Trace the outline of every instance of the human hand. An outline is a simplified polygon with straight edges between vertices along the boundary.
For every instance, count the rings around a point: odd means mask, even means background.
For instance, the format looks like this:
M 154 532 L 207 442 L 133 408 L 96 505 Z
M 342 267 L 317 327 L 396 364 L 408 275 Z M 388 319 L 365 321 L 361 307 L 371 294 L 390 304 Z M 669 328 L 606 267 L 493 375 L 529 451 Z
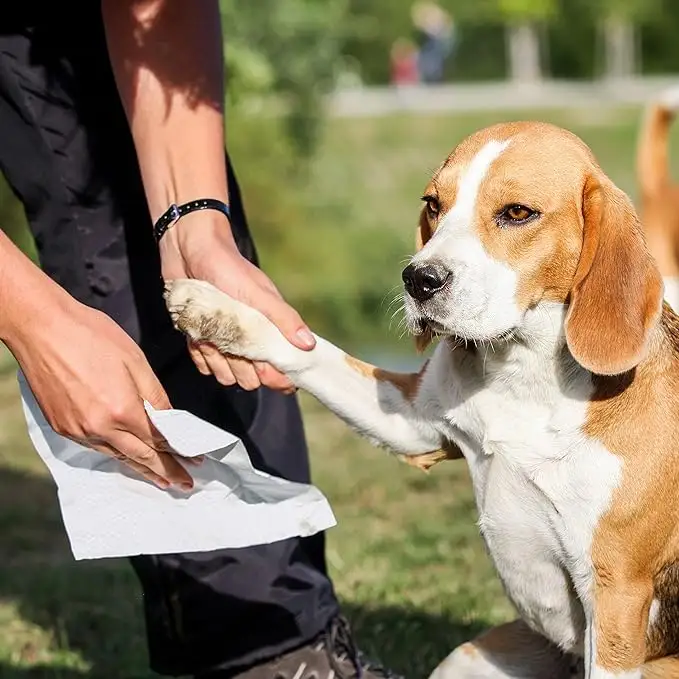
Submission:
M 285 302 L 273 283 L 263 272 L 243 257 L 238 251 L 226 218 L 213 212 L 199 211 L 185 216 L 173 227 L 167 231 L 160 243 L 162 274 L 165 280 L 188 278 L 207 281 L 242 302 L 257 309 L 272 321 L 289 341 L 300 349 L 309 350 L 314 348 L 316 340 L 297 312 Z M 201 373 L 214 375 L 220 383 L 228 386 L 238 383 L 243 389 L 252 390 L 262 385 L 288 393 L 294 392 L 295 388 L 290 380 L 268 364 L 248 361 L 238 357 L 222 355 L 212 345 L 188 343 L 191 356 Z
M 83 445 L 114 457 L 162 489 L 175 485 L 185 491 L 193 487 L 193 479 L 172 453 L 170 445 L 149 419 L 143 404 L 144 399 L 157 409 L 171 409 L 167 395 L 138 346 L 116 323 L 103 313 L 83 305 L 64 295 L 55 303 L 45 299 L 46 315 L 40 318 L 26 318 L 6 341 L 19 363 L 45 417 L 56 432 Z

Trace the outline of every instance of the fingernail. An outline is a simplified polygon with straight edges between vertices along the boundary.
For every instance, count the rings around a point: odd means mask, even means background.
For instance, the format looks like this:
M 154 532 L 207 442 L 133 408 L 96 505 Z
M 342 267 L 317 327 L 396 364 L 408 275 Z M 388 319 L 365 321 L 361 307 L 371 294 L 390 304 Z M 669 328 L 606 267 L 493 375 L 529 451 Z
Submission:
M 164 489 L 165 489 L 169 488 L 170 484 L 168 481 L 164 480 L 161 479 L 156 482 L 159 488 Z
M 308 328 L 303 328 L 297 331 L 296 336 L 300 343 L 304 345 L 309 348 L 313 348 L 315 344 L 315 339 L 313 335 Z
M 182 482 L 180 485 L 181 490 L 185 491 L 186 492 L 191 491 L 193 488 L 193 484 L 188 482 Z

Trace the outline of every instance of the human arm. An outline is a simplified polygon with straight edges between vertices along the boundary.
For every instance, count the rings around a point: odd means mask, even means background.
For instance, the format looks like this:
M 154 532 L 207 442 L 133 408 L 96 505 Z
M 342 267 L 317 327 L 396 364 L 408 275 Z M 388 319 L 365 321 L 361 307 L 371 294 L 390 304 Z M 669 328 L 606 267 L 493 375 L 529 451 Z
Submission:
M 200 198 L 216 198 L 228 204 L 226 165 L 224 155 L 224 82 L 221 27 L 218 1 L 164 0 L 102 0 L 102 7 L 111 62 L 136 147 L 151 217 L 154 222 L 173 203 L 179 204 Z M 316 342 L 297 312 L 286 304 L 270 279 L 239 254 L 227 218 L 218 212 L 207 210 L 186 215 L 165 234 L 160 244 L 162 274 L 165 279 L 191 278 L 209 281 L 245 303 L 258 309 L 274 322 L 288 340 L 301 349 L 312 349 Z M 210 346 L 193 344 L 191 354 L 202 373 L 212 372 L 223 385 L 237 383 L 250 390 L 262 384 L 284 390 L 291 389 L 292 383 L 270 366 L 221 355 Z
M 190 476 L 170 452 L 169 445 L 151 423 L 143 405 L 144 399 L 159 409 L 170 408 L 168 398 L 140 349 L 115 322 L 102 313 L 79 303 L 29 260 L 4 234 L 0 231 L 0 337 L 16 358 L 49 424 L 61 435 L 117 458 L 160 487 L 165 488 L 173 484 L 188 490 L 193 484 Z

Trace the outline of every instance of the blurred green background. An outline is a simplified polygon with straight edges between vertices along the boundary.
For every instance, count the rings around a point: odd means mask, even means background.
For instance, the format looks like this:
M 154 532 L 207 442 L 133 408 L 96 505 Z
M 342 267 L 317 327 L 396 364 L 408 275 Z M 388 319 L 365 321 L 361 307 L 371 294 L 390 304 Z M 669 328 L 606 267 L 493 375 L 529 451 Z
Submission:
M 555 78 L 599 84 L 621 91 L 679 71 L 679 1 L 515 0 L 440 1 L 455 20 L 457 43 L 440 86 L 418 87 L 406 96 L 435 101 L 462 86 L 485 103 L 477 109 L 415 112 L 397 106 L 384 115 L 339 116 L 327 94 L 338 87 L 362 100 L 364 95 L 389 97 L 389 52 L 394 40 L 411 36 L 411 3 L 398 0 L 229 0 L 222 2 L 226 39 L 228 98 L 227 141 L 241 181 L 250 220 L 266 271 L 316 331 L 359 354 L 389 363 L 416 362 L 408 338 L 400 338 L 398 313 L 392 318 L 403 260 L 412 252 L 421 191 L 431 173 L 456 143 L 473 130 L 500 120 L 531 118 L 551 121 L 571 129 L 590 144 L 604 168 L 619 185 L 636 198 L 634 154 L 644 100 L 620 104 L 593 95 L 563 109 L 552 105 L 549 86 Z M 328 559 L 337 590 L 365 648 L 410 677 L 425 677 L 455 644 L 512 615 L 477 534 L 475 509 L 465 466 L 461 462 L 442 465 L 425 476 L 365 444 L 308 397 L 302 397 L 315 481 L 332 502 L 340 524 L 328 534 Z M 19 405 L 12 358 L 4 354 L 0 368 L 0 679 L 148 678 L 139 588 L 125 560 L 74 564 L 66 542 L 51 480 L 28 442 Z M 0 225 L 31 255 L 33 251 L 21 208 L 5 185 L 0 183 Z M 534 35 L 539 70 L 512 62 L 511 35 Z M 528 87 L 544 93 L 544 106 L 521 109 Z M 495 88 L 500 94 L 490 107 L 485 83 Z

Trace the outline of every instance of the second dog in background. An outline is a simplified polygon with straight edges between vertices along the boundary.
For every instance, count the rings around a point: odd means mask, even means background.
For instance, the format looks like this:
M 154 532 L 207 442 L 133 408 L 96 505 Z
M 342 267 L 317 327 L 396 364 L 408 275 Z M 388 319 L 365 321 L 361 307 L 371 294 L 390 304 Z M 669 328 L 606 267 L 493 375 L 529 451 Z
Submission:
M 649 250 L 657 262 L 665 283 L 665 298 L 675 310 L 679 310 L 679 184 L 672 180 L 669 159 L 669 134 L 674 119 L 679 109 L 679 85 L 662 93 L 647 109 L 640 131 L 637 159 L 637 179 L 640 191 L 639 212 Z

